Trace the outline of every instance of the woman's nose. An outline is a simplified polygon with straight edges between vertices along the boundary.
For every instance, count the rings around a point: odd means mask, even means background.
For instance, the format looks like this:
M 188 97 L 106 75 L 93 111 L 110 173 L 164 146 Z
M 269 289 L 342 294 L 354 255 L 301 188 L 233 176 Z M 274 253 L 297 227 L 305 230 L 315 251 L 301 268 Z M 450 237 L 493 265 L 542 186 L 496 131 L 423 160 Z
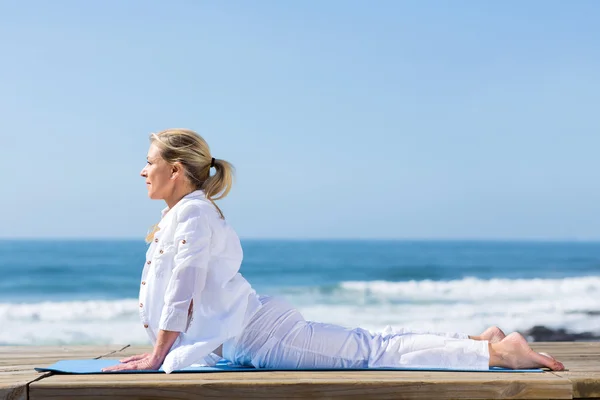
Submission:
M 147 177 L 147 175 L 145 167 L 141 170 L 140 175 L 140 176 L 145 177 Z

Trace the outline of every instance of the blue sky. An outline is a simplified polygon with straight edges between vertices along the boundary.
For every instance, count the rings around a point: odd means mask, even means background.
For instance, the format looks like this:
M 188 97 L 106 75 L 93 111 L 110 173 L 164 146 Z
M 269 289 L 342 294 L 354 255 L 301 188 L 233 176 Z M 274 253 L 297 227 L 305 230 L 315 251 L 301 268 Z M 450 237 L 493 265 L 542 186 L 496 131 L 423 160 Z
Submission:
M 600 157 L 600 50 L 599 1 L 515 1 L 493 2 L 465 1 L 109 1 L 41 1 L 0 2 L 0 164 L 2 183 L 0 237 L 144 237 L 147 227 L 155 223 L 164 204 L 147 199 L 144 181 L 138 175 L 145 162 L 149 133 L 173 126 L 198 130 L 207 140 L 215 157 L 231 161 L 237 168 L 237 184 L 221 207 L 242 238 L 313 238 L 600 239 Z

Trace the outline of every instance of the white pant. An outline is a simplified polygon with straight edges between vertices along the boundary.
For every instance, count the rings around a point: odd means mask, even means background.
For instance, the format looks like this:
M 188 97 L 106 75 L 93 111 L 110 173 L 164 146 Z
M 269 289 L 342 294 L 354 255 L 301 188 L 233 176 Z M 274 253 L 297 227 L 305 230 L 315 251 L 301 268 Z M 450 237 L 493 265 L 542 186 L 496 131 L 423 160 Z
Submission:
M 242 333 L 237 337 L 224 344 L 223 357 L 239 365 L 251 365 L 257 368 L 280 368 L 285 369 L 405 367 L 463 369 L 485 370 L 489 368 L 488 342 L 471 340 L 466 334 L 397 330 L 374 335 L 362 328 L 349 329 L 334 325 L 306 321 L 298 311 L 281 299 L 264 296 L 260 298 L 263 307 L 254 315 Z

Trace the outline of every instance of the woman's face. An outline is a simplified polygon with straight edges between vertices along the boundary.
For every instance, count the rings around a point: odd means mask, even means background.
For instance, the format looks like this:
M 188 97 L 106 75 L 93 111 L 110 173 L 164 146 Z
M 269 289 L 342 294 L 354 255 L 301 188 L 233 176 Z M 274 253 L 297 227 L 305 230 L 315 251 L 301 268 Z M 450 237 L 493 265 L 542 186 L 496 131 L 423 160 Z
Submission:
M 154 199 L 167 199 L 174 190 L 173 169 L 161 156 L 159 149 L 153 144 L 151 144 L 147 156 L 147 163 L 141 172 L 140 175 L 146 179 L 146 184 L 149 198 Z

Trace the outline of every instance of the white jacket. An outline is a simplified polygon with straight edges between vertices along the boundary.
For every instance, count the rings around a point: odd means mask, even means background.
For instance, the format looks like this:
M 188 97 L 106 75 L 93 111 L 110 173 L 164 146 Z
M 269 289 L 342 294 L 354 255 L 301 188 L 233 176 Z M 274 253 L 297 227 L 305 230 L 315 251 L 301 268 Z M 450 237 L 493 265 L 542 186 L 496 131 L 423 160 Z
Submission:
M 240 334 L 247 321 L 261 306 L 256 293 L 239 272 L 243 254 L 238 235 L 220 216 L 218 212 L 200 189 L 186 196 L 170 209 L 163 210 L 163 217 L 148 249 L 140 286 L 139 309 L 141 320 L 153 344 L 155 345 L 159 329 L 181 332 L 164 361 L 163 368 L 167 373 L 195 364 L 214 365 L 216 358 L 210 354 L 227 340 Z M 193 312 L 187 314 L 193 298 Z

